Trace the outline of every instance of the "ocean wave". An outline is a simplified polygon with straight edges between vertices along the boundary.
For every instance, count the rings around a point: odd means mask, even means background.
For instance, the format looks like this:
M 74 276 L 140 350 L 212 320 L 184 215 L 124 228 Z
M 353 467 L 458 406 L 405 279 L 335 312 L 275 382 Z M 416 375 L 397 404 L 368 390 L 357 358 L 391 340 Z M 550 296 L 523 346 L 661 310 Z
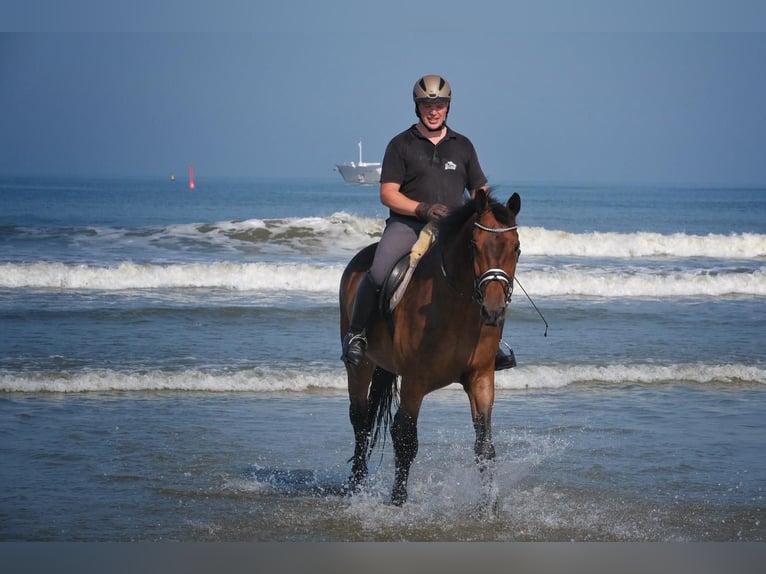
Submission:
M 80 227 L 40 227 L 6 226 L 0 228 L 0 258 L 3 248 L 12 249 L 16 246 L 32 245 L 41 248 L 48 244 L 69 245 L 92 254 L 101 251 L 107 253 L 122 250 L 129 252 L 152 251 L 207 254 L 211 253 L 280 254 L 334 256 L 348 259 L 359 250 L 380 238 L 385 224 L 383 219 L 354 216 L 343 211 L 324 217 L 231 220 L 212 223 L 188 223 L 139 228 L 86 226 Z
M 59 372 L 28 372 L 21 374 L 0 374 L 0 392 L 39 393 L 47 392 L 58 393 L 168 391 L 191 392 L 250 392 L 255 393 L 332 391 L 344 392 L 346 388 L 346 375 L 343 369 L 301 371 L 295 369 L 257 368 L 223 373 L 194 370 L 181 372 L 145 371 L 134 373 L 106 370 L 65 373 Z M 684 364 L 668 365 L 635 364 L 631 365 L 540 365 L 520 366 L 510 371 L 497 372 L 495 378 L 497 390 L 559 389 L 580 384 L 597 386 L 612 385 L 618 386 L 670 384 L 744 386 L 766 384 L 766 367 L 759 365 L 732 364 L 724 365 Z M 458 384 L 452 384 L 447 390 L 463 390 Z
M 210 288 L 221 288 L 241 291 L 252 290 L 328 292 L 337 292 L 342 266 L 299 264 L 275 264 L 259 263 L 239 264 L 226 262 L 206 264 L 201 263 L 156 265 L 126 262 L 112 267 L 102 267 L 86 265 L 71 265 L 59 263 L 9 264 L 0 265 L 0 287 L 72 290 L 108 290 Z
M 627 270 L 619 268 L 600 267 L 596 268 L 552 268 L 517 273 L 528 293 L 543 297 L 665 298 L 712 297 L 737 296 L 766 297 L 766 271 L 740 268 L 704 270 L 666 270 L 647 268 Z
M 707 257 L 721 259 L 742 259 L 766 257 L 766 235 L 753 233 L 693 235 L 683 233 L 665 234 L 650 232 L 619 233 L 613 232 L 574 233 L 560 230 L 522 226 L 520 230 L 523 251 L 526 255 L 546 257 L 570 256 L 574 257 L 623 258 Z M 266 220 L 250 220 L 215 224 L 214 228 L 230 239 L 252 243 L 262 242 L 293 246 L 298 251 L 323 248 L 335 252 L 340 248 L 347 250 L 357 250 L 378 239 L 383 232 L 383 220 L 357 217 L 342 212 L 325 217 Z
M 183 224 L 141 229 L 121 228 L 35 228 L 9 227 L 2 233 L 8 246 L 26 239 L 76 242 L 80 246 L 124 245 L 133 249 L 140 246 L 187 252 L 191 249 L 259 253 L 290 253 L 307 255 L 348 256 L 380 238 L 384 225 L 384 219 L 355 216 L 345 212 L 338 212 L 328 216 L 272 219 L 251 219 L 211 223 Z M 652 232 L 593 232 L 577 233 L 540 227 L 522 227 L 520 231 L 523 254 L 546 257 L 632 258 L 677 258 L 700 257 L 723 259 L 766 258 L 766 234 L 745 233 L 694 235 L 683 233 L 663 234 Z
M 533 227 L 520 229 L 523 254 L 538 256 L 561 256 L 613 258 L 702 257 L 721 259 L 745 259 L 766 257 L 766 235 L 752 233 L 728 234 L 689 235 L 684 233 L 664 234 L 649 232 L 621 233 L 596 232 L 586 233 L 576 233 Z
M 258 291 L 264 293 L 311 293 L 335 299 L 343 268 L 343 264 L 329 265 L 298 263 L 203 263 L 157 265 L 126 262 L 112 267 L 41 262 L 29 264 L 0 264 L 0 288 L 16 289 L 95 290 L 111 291 L 145 289 L 181 290 L 188 289 L 227 289 L 237 291 Z M 737 267 L 712 269 L 644 267 L 588 267 L 571 265 L 526 269 L 521 265 L 517 275 L 527 292 L 538 297 L 569 297 L 660 298 L 740 296 L 766 297 L 766 270 Z

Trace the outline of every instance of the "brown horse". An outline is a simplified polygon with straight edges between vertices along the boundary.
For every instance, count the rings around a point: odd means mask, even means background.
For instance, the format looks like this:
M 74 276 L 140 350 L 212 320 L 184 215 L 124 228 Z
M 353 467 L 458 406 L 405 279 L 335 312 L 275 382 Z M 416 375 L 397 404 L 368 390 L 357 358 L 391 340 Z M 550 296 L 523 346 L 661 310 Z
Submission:
M 488 191 L 479 190 L 471 200 L 438 222 L 438 239 L 421 260 L 400 302 L 389 317 L 381 310 L 371 320 L 367 330 L 368 347 L 365 359 L 357 367 L 347 365 L 350 417 L 355 437 L 355 449 L 350 480 L 352 488 L 357 488 L 368 472 L 367 461 L 381 429 L 390 429 L 395 455 L 395 479 L 391 501 L 398 506 L 406 502 L 409 471 L 418 449 L 417 422 L 422 402 L 426 394 L 458 381 L 468 395 L 476 437 L 474 449 L 484 485 L 488 493 L 494 490 L 493 464 L 495 452 L 492 440 L 491 415 L 494 398 L 494 362 L 500 339 L 507 306 L 510 301 L 520 248 L 516 217 L 520 210 L 520 197 L 515 192 L 505 205 L 495 200 Z M 371 264 L 375 248 L 373 244 L 359 252 L 346 267 L 340 283 L 341 339 L 348 329 L 356 288 Z M 392 419 L 392 405 L 395 401 L 397 376 L 401 378 L 398 410 Z

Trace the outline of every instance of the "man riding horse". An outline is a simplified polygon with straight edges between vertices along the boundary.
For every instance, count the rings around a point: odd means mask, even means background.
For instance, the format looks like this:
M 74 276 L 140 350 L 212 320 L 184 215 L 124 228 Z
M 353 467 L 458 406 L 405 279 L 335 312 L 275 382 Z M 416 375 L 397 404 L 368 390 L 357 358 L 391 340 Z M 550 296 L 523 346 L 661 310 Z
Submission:
M 467 190 L 472 198 L 478 188 L 486 189 L 487 180 L 481 168 L 474 146 L 468 138 L 452 130 L 446 123 L 451 101 L 451 86 L 443 77 L 436 75 L 425 75 L 416 82 L 412 91 L 418 122 L 394 137 L 387 146 L 382 165 L 380 196 L 381 201 L 390 211 L 383 234 L 377 247 L 371 267 L 362 280 L 356 293 L 349 329 L 342 342 L 342 359 L 347 365 L 356 366 L 363 361 L 367 349 L 366 330 L 370 319 L 377 307 L 381 286 L 396 263 L 411 250 L 424 226 L 429 222 L 436 222 L 464 203 Z M 499 347 L 495 359 L 495 370 L 513 368 L 516 364 L 512 349 L 506 344 L 508 354 Z

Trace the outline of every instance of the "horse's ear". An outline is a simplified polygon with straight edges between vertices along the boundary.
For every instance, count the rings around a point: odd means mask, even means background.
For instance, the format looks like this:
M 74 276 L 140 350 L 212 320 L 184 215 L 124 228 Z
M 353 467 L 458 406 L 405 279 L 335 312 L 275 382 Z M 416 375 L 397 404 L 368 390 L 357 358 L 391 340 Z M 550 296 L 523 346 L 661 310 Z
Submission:
M 507 206 L 510 211 L 516 216 L 520 212 L 521 206 L 521 199 L 518 193 L 514 192 L 508 201 Z
M 488 199 L 490 194 L 490 189 L 480 188 L 476 190 L 474 197 L 477 207 L 477 211 L 483 211 L 486 207 L 488 203 Z
M 476 213 L 480 213 L 486 209 L 489 204 L 489 196 L 492 190 L 481 187 L 475 191 L 476 192 L 473 197 L 474 204 L 476 207 Z

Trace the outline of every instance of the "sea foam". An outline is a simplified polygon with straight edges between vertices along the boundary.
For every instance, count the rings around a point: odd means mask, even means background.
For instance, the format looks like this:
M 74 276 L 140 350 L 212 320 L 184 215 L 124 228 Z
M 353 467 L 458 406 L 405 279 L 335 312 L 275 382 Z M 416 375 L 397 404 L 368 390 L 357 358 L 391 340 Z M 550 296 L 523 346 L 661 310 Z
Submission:
M 663 234 L 648 232 L 622 233 L 593 232 L 589 233 L 578 233 L 534 227 L 526 228 L 522 227 L 519 232 L 522 244 L 522 252 L 528 255 L 547 256 L 606 257 L 606 258 L 707 257 L 719 259 L 745 259 L 766 257 L 766 235 L 753 233 L 729 234 L 688 235 L 683 233 Z
M 246 392 L 261 393 L 284 392 L 346 392 L 346 375 L 342 368 L 324 370 L 308 369 L 251 368 L 237 371 L 215 372 L 196 370 L 176 372 L 156 371 L 127 372 L 104 369 L 99 370 L 68 372 L 50 372 L 0 373 L 0 392 L 50 393 L 170 391 L 193 392 Z M 692 385 L 766 385 L 766 367 L 762 365 L 734 364 L 694 364 L 665 365 L 645 364 L 586 365 L 527 365 L 496 373 L 495 382 L 497 390 L 558 389 L 574 385 L 655 385 L 681 383 Z M 446 389 L 463 391 L 459 384 L 452 384 Z
M 165 265 L 125 263 L 109 267 L 40 262 L 29 264 L 0 264 L 0 288 L 85 291 L 92 290 L 110 291 L 144 289 L 182 290 L 187 289 L 223 289 L 269 293 L 310 293 L 322 295 L 329 300 L 336 297 L 343 264 L 328 265 L 297 263 L 213 263 L 169 264 Z M 519 264 L 517 277 L 529 294 L 539 297 L 594 297 L 663 298 L 740 296 L 753 297 L 766 297 L 766 270 L 735 267 L 708 269 L 678 269 L 649 266 L 627 268 L 604 265 L 586 267 L 573 265 L 561 266 L 529 267 Z

